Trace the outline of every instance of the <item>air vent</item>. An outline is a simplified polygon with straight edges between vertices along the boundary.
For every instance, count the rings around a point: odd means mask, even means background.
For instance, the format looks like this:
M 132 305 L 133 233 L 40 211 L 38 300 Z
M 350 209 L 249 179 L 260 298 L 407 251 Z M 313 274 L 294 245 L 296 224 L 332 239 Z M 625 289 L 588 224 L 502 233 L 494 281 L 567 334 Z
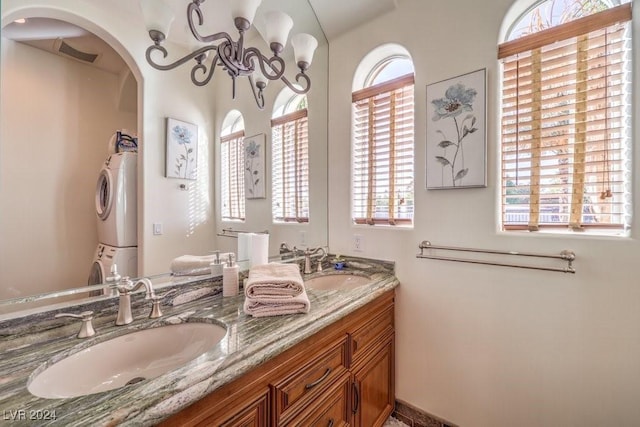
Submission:
M 78 50 L 74 48 L 69 45 L 62 39 L 58 48 L 58 52 L 72 57 L 76 59 L 84 62 L 93 63 L 97 59 L 99 55 L 97 54 L 86 53 Z

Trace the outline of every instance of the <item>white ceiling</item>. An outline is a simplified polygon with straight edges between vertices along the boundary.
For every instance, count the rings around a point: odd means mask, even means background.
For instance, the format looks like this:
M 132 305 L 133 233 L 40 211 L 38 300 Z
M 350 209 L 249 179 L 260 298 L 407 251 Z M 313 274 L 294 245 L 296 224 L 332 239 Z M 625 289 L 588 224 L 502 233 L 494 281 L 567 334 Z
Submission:
M 338 36 L 363 23 L 394 9 L 398 0 L 307 0 L 263 0 L 254 20 L 254 26 L 246 36 L 248 40 L 264 33 L 264 13 L 273 10 L 283 10 L 294 19 L 294 27 L 290 33 L 308 32 L 315 36 L 321 44 Z M 29 18 L 25 24 L 11 23 L 2 29 L 2 36 L 29 44 L 35 47 L 59 54 L 56 49 L 58 39 L 62 39 L 74 49 L 99 56 L 93 65 L 107 71 L 118 74 L 127 68 L 120 57 L 110 46 L 88 31 L 65 22 L 43 18 Z M 209 0 L 202 3 L 204 22 L 200 32 L 203 35 L 224 31 L 233 35 L 237 34 L 231 18 L 230 2 L 226 0 Z M 169 33 L 169 39 L 174 43 L 190 47 L 193 43 L 186 19 L 186 10 L 187 0 L 179 1 L 166 1 L 173 11 L 175 18 Z M 144 22 L 138 1 L 126 0 L 101 0 L 107 7 L 117 10 L 131 22 L 137 22 L 143 27 Z

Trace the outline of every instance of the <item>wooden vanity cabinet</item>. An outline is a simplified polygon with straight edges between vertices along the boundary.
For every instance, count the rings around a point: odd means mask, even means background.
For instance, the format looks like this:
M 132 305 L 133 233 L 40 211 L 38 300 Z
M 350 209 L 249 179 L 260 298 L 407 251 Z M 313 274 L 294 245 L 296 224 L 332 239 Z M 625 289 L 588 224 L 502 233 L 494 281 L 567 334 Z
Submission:
M 394 376 L 394 291 L 390 291 L 320 331 L 232 382 L 219 389 L 164 421 L 161 426 L 304 426 L 333 427 L 352 426 L 371 427 L 382 426 L 393 410 L 395 401 Z

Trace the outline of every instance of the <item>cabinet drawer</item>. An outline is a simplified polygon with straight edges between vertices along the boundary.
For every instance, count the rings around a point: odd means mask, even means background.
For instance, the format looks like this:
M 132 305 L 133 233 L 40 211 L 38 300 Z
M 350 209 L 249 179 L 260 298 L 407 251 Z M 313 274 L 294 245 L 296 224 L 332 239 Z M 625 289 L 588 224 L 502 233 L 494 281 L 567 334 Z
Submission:
M 351 385 L 351 377 L 349 373 L 345 373 L 342 377 L 335 381 L 335 384 L 320 397 L 317 402 L 313 403 L 301 413 L 297 415 L 291 421 L 280 425 L 290 427 L 343 427 L 349 425 L 350 415 L 348 403 L 349 401 L 349 392 Z
M 230 396 L 215 392 L 207 396 L 163 421 L 158 425 L 162 427 L 208 427 L 212 426 L 223 427 L 266 427 L 270 425 L 270 399 L 268 386 L 264 383 L 264 388 L 245 388 L 238 393 Z
M 352 360 L 355 364 L 356 360 L 368 351 L 378 340 L 385 338 L 388 334 L 393 332 L 394 328 L 394 308 L 393 305 L 387 308 L 377 316 L 358 327 L 351 335 L 351 352 Z
M 274 389 L 276 419 L 282 420 L 308 404 L 309 400 L 324 390 L 338 378 L 347 371 L 348 350 L 347 335 L 344 335 L 330 343 L 310 350 L 319 352 L 314 358 L 311 354 L 308 361 L 282 380 L 273 385 Z
M 265 394 L 229 419 L 219 425 L 222 427 L 265 427 L 269 425 L 268 412 L 268 394 Z M 215 425 L 215 421 L 213 419 L 201 423 L 202 427 Z

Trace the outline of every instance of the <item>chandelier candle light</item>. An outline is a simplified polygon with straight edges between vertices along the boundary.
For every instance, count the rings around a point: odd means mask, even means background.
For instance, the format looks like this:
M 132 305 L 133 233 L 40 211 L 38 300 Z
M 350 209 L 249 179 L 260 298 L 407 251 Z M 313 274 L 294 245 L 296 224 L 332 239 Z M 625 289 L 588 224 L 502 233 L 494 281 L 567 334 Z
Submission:
M 295 77 L 296 83 L 292 83 L 284 76 L 285 62 L 279 55 L 283 50 L 294 21 L 284 12 L 274 11 L 265 13 L 266 29 L 266 39 L 274 56 L 267 58 L 256 47 L 244 47 L 244 33 L 251 28 L 256 11 L 262 0 L 232 0 L 232 17 L 239 34 L 237 42 L 226 32 L 220 32 L 202 37 L 195 25 L 203 26 L 204 18 L 201 6 L 205 0 L 194 0 L 187 6 L 187 21 L 197 47 L 192 52 L 174 62 L 164 65 L 156 62 L 151 58 L 154 51 L 161 51 L 164 59 L 169 54 L 162 44 L 168 35 L 169 28 L 174 18 L 168 7 L 157 0 L 141 0 L 142 9 L 150 36 L 154 43 L 146 49 L 146 59 L 151 66 L 159 70 L 171 70 L 191 60 L 195 61 L 191 73 L 191 81 L 198 86 L 203 86 L 209 83 L 217 66 L 221 66 L 233 80 L 232 96 L 235 100 L 235 87 L 236 77 L 244 76 L 248 78 L 256 103 L 260 109 L 264 108 L 263 92 L 269 80 L 280 80 L 296 94 L 305 94 L 310 90 L 311 82 L 305 71 L 309 68 L 318 42 L 313 36 L 303 33 L 294 35 L 291 39 L 296 63 L 300 71 Z M 216 52 L 210 65 L 206 61 L 210 50 Z

